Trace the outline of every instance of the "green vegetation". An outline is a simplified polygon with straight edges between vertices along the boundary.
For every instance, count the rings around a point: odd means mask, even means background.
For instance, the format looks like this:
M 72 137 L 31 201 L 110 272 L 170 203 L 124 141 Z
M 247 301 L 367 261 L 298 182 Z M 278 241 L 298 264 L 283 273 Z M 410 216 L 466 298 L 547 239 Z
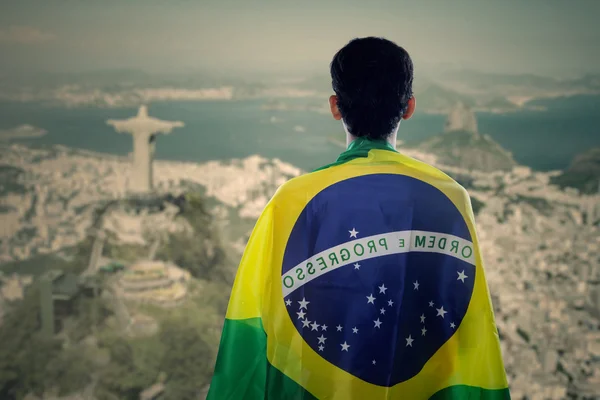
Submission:
M 172 318 L 163 322 L 162 328 L 159 334 L 160 340 L 165 346 L 165 352 L 162 359 L 162 368 L 167 376 L 165 395 L 166 399 L 195 399 L 202 388 L 208 384 L 212 375 L 212 367 L 213 353 L 195 327 L 185 318 Z
M 21 228 L 18 232 L 14 234 L 12 239 L 16 245 L 23 245 L 30 242 L 34 238 L 35 238 L 38 233 L 37 231 L 37 227 L 33 226 L 28 226 L 30 227 L 25 227 Z
M 7 213 L 17 210 L 14 207 L 5 205 L 0 205 L 0 213 Z
M 472 132 L 462 130 L 458 130 L 444 133 L 422 141 L 418 144 L 418 148 L 424 151 L 433 153 L 438 157 L 438 161 L 443 165 L 454 166 L 469 169 L 484 171 L 509 170 L 513 168 L 516 164 L 511 154 L 504 149 L 487 135 L 476 134 Z
M 547 200 L 543 198 L 539 197 L 534 197 L 519 195 L 517 195 L 515 201 L 517 203 L 521 202 L 526 203 L 537 209 L 540 213 L 546 216 L 550 216 L 553 214 L 554 208 L 551 203 Z
M 185 318 L 179 316 L 164 319 L 158 334 L 150 337 L 130 339 L 113 335 L 105 336 L 100 345 L 109 349 L 111 361 L 99 371 L 99 383 L 96 393 L 99 399 L 139 399 L 139 393 L 163 377 L 165 381 L 165 399 L 197 399 L 199 393 L 209 382 L 212 375 L 213 350 L 207 345 L 195 326 Z
M 50 269 L 62 269 L 66 262 L 64 259 L 53 254 L 49 254 L 45 255 L 38 255 L 26 260 L 9 262 L 0 265 L 0 271 L 6 275 L 10 275 L 16 273 L 23 275 L 33 275 L 34 277 L 39 275 Z
M 180 267 L 189 271 L 194 278 L 223 280 L 227 278 L 223 273 L 223 267 L 226 257 L 214 228 L 212 216 L 206 209 L 203 199 L 197 195 L 188 195 L 180 216 L 188 222 L 193 229 L 194 233 L 179 232 L 169 234 L 163 246 L 157 252 L 156 259 L 170 260 Z
M 179 205 L 181 210 L 178 217 L 187 221 L 194 231 L 169 235 L 157 252 L 157 258 L 174 263 L 190 271 L 194 277 L 189 284 L 187 298 L 180 306 L 173 308 L 162 308 L 155 305 L 136 303 L 125 304 L 131 315 L 144 315 L 158 322 L 158 333 L 133 337 L 119 329 L 113 303 L 102 296 L 94 297 L 91 290 L 83 291 L 73 299 L 66 315 L 61 318 L 61 331 L 53 339 L 40 336 L 40 294 L 36 279 L 26 291 L 23 300 L 9 304 L 0 327 L 0 399 L 19 399 L 30 393 L 40 396 L 52 394 L 62 396 L 91 389 L 94 382 L 94 395 L 99 399 L 138 399 L 141 392 L 157 382 L 164 383 L 163 399 L 197 399 L 210 380 L 218 346 L 234 268 L 229 265 L 214 229 L 211 215 L 206 210 L 204 200 L 199 195 L 190 195 Z M 94 239 L 90 236 L 76 246 L 62 251 L 60 255 L 45 255 L 23 262 L 4 264 L 0 269 L 4 273 L 32 274 L 36 277 L 50 269 L 59 269 L 65 272 L 79 274 L 87 268 Z M 103 255 L 124 261 L 133 260 L 140 254 L 146 257 L 149 249 L 117 245 L 115 241 L 107 246 Z M 100 274 L 91 278 L 101 290 L 116 276 L 112 274 Z M 117 263 L 105 265 L 103 270 L 119 272 L 122 266 Z M 96 215 L 96 223 L 102 220 L 100 211 Z M 115 204 L 106 203 L 104 210 Z
M 27 191 L 26 187 L 18 182 L 18 177 L 24 172 L 22 169 L 12 166 L 3 163 L 0 167 L 0 196 L 4 196 L 11 193 L 20 194 L 25 194 Z
M 485 203 L 471 196 L 470 198 L 473 211 L 474 215 L 477 215 L 480 211 L 482 209 L 485 207 Z
M 108 273 L 113 273 L 124 269 L 126 267 L 122 264 L 117 262 L 111 262 L 108 264 L 100 267 L 100 271 Z
M 110 363 L 100 370 L 99 383 L 96 394 L 99 399 L 139 399 L 139 393 L 152 384 L 157 378 L 160 368 L 160 360 L 164 350 L 162 344 L 154 337 L 132 340 L 114 335 L 111 335 L 101 341 L 100 346 L 109 349 Z
M 96 394 L 99 399 L 138 399 L 140 392 L 158 381 L 164 380 L 165 388 L 164 399 L 197 399 L 199 391 L 205 387 L 210 381 L 225 312 L 229 290 L 225 284 L 206 281 L 192 281 L 190 287 L 190 296 L 186 302 L 177 308 L 167 309 L 149 304 L 128 304 L 133 313 L 148 315 L 160 322 L 159 333 L 150 337 L 132 338 L 123 337 L 107 329 L 98 335 L 101 347 L 110 350 L 110 362 L 99 371 L 99 384 Z
M 60 396 L 64 396 L 78 391 L 84 388 L 92 382 L 92 377 L 89 372 L 93 367 L 92 361 L 81 344 L 73 347 L 63 348 L 50 363 L 51 368 L 47 371 L 48 382 L 47 386 L 57 385 L 53 387 L 55 393 Z
M 133 244 L 117 244 L 113 241 L 108 240 L 104 246 L 103 253 L 108 258 L 120 260 L 124 262 L 134 262 L 140 259 L 145 259 L 148 255 L 149 249 L 145 246 Z
M 23 398 L 27 393 L 32 392 L 39 396 L 49 389 L 56 388 L 62 394 L 81 389 L 89 380 L 86 370 L 79 367 L 87 365 L 87 361 L 81 352 L 64 350 L 62 341 L 56 338 L 48 339 L 40 335 L 40 296 L 37 285 L 33 285 L 25 294 L 24 299 L 14 305 L 5 316 L 0 329 L 0 399 L 12 399 Z M 80 333 L 80 337 L 89 334 L 90 325 L 78 324 L 78 329 L 88 330 Z
M 567 170 L 560 175 L 552 178 L 550 182 L 561 187 L 571 187 L 577 189 L 582 193 L 588 194 L 592 194 L 600 192 L 600 147 L 598 148 L 593 148 L 575 157 Z

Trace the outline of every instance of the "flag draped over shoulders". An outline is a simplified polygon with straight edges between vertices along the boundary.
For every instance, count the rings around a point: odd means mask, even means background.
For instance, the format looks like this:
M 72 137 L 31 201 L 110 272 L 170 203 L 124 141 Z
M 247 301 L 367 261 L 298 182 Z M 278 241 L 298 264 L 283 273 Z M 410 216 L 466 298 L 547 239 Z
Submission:
M 289 181 L 280 188 L 266 206 L 251 235 L 240 264 L 232 291 L 208 400 L 255 399 L 510 399 L 492 307 L 477 239 L 469 196 L 461 186 L 437 169 L 398 153 L 385 143 L 358 139 L 331 165 Z

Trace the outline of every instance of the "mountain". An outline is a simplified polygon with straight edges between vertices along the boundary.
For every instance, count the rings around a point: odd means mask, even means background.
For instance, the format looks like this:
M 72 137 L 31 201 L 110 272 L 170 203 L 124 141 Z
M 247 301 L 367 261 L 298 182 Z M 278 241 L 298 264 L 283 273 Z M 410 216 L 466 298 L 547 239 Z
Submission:
M 579 78 L 573 79 L 572 82 L 579 85 L 595 88 L 600 88 L 600 74 L 587 74 Z
M 301 80 L 296 84 L 301 88 L 307 90 L 311 90 L 328 92 L 332 92 L 332 82 L 330 74 L 321 74 L 319 75 L 315 75 L 310 77 L 306 79 Z
M 491 100 L 484 101 L 481 107 L 483 109 L 495 113 L 500 113 L 510 111 L 516 111 L 521 108 L 516 104 L 501 96 L 497 96 L 490 99 Z
M 476 101 L 473 97 L 444 87 L 434 83 L 429 83 L 420 88 L 416 88 L 415 93 L 415 97 L 417 101 L 417 108 L 432 112 L 447 112 L 455 103 L 461 103 L 472 107 L 476 105 Z
M 318 74 L 305 77 L 289 77 L 242 75 L 209 72 L 150 73 L 133 69 L 115 69 L 74 73 L 26 74 L 19 76 L 0 75 L 0 101 L 40 102 L 46 105 L 59 105 L 69 107 L 130 107 L 149 102 L 262 99 L 291 99 L 300 98 L 325 100 L 332 92 L 330 74 Z M 600 75 L 591 75 L 570 79 L 558 79 L 531 74 L 523 75 L 492 74 L 474 71 L 458 71 L 448 70 L 434 78 L 421 75 L 415 77 L 413 88 L 417 101 L 418 110 L 428 113 L 446 114 L 456 102 L 462 102 L 478 112 L 504 113 L 525 110 L 545 110 L 535 101 L 563 96 L 569 101 L 569 97 L 583 94 L 592 95 L 600 93 Z M 311 107 L 310 111 L 323 112 L 323 106 Z
M 474 113 L 470 110 L 468 106 L 459 102 L 452 109 L 448 115 L 448 117 L 443 130 L 447 133 L 457 131 L 465 131 L 476 135 L 478 131 L 476 118 Z
M 551 98 L 544 98 L 534 99 L 526 102 L 527 106 L 530 106 L 544 109 L 554 107 L 559 102 L 562 113 L 577 114 L 575 113 L 587 114 L 596 114 L 600 113 L 600 95 L 596 94 L 578 94 L 580 95 L 564 96 L 558 96 Z
M 455 70 L 444 71 L 435 78 L 446 87 L 461 93 L 468 93 L 478 100 L 477 111 L 508 112 L 526 109 L 538 111 L 544 111 L 545 107 L 536 101 L 561 97 L 568 101 L 570 96 L 585 95 L 600 95 L 600 74 L 590 74 L 578 77 L 568 78 L 561 78 L 531 74 L 502 74 L 468 70 Z
M 445 132 L 422 142 L 417 146 L 420 151 L 433 153 L 441 164 L 472 170 L 489 171 L 510 170 L 517 165 L 510 152 L 504 149 L 489 136 L 478 133 L 475 114 L 468 106 L 462 103 L 457 103 L 449 114 L 445 126 Z
M 525 86 L 542 87 L 550 89 L 557 89 L 559 86 L 559 81 L 553 78 L 549 77 L 532 74 L 509 74 L 489 73 L 472 70 L 458 70 L 445 72 L 442 76 L 443 78 L 452 81 L 457 81 L 467 83 L 474 88 L 485 89 L 489 89 L 498 86 L 510 85 L 513 86 Z
M 560 175 L 553 178 L 551 182 L 562 187 L 572 187 L 577 189 L 582 193 L 592 194 L 600 192 L 600 147 L 596 147 L 576 156 L 567 170 Z
M 600 89 L 600 74 L 589 74 L 575 78 L 561 79 L 553 77 L 534 74 L 510 74 L 490 73 L 472 70 L 451 70 L 441 74 L 441 79 L 452 81 L 465 83 L 474 88 L 485 89 L 492 89 L 496 87 L 524 87 L 534 88 L 540 90 L 565 90 L 579 88 L 596 89 Z

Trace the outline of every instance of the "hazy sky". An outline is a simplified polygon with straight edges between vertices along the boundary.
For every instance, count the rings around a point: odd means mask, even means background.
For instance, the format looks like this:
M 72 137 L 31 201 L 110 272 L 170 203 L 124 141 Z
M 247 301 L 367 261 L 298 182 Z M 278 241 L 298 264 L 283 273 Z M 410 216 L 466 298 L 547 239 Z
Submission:
M 333 54 L 351 38 L 371 35 L 388 37 L 405 47 L 420 68 L 450 65 L 493 72 L 553 74 L 600 72 L 600 28 L 597 20 L 600 13 L 600 1 L 567 0 L 421 0 L 417 1 L 383 0 L 270 0 L 163 0 L 110 0 L 94 1 L 72 0 L 0 0 L 0 69 L 4 72 L 27 69 L 37 69 L 68 72 L 104 68 L 135 68 L 164 72 L 206 69 L 240 71 L 286 71 L 292 74 L 310 71 L 326 71 Z

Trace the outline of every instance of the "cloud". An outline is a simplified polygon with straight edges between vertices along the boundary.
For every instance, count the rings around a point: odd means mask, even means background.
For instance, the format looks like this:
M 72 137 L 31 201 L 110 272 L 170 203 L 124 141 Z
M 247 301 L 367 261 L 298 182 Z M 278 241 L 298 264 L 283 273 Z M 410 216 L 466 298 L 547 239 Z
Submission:
M 17 44 L 39 44 L 51 41 L 55 38 L 54 34 L 48 32 L 44 32 L 36 28 L 28 26 L 16 26 L 14 25 L 0 30 L 0 43 Z

